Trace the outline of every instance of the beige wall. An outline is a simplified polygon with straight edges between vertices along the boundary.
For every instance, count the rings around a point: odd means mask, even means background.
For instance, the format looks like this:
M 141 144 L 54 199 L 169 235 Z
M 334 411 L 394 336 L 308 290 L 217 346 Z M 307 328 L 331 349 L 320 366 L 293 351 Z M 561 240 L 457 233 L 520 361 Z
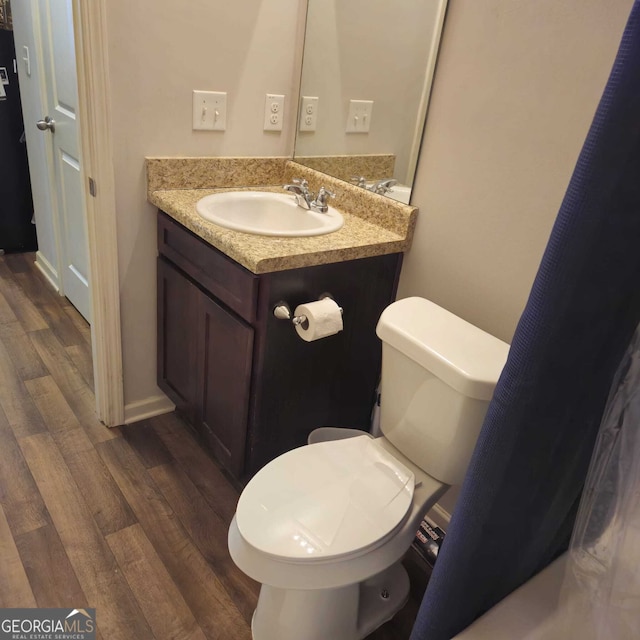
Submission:
M 428 298 L 509 343 L 524 306 L 551 229 L 610 70 L 633 0 L 456 0 L 450 0 L 412 200 L 420 209 L 415 238 L 401 275 L 399 298 L 417 294 Z M 456 486 L 438 502 L 445 512 L 452 513 L 458 493 Z M 430 515 L 439 523 L 445 523 L 434 513 Z
M 510 341 L 526 300 L 551 228 L 615 56 L 633 0 L 450 0 L 412 203 L 421 208 L 413 247 L 405 260 L 400 286 L 400 296 L 420 295 L 430 299 L 506 341 Z
M 144 159 L 145 155 L 291 155 L 293 143 L 295 110 L 291 101 L 297 91 L 304 10 L 302 0 L 241 0 L 226 2 L 208 0 L 137 2 L 110 0 L 108 7 L 109 46 L 113 125 L 124 368 L 125 402 L 128 406 L 163 398 L 156 386 L 156 283 L 156 230 L 155 209 L 145 201 Z M 191 125 L 193 88 L 228 92 L 227 132 L 194 132 Z M 267 92 L 286 94 L 286 125 L 283 132 L 263 132 L 264 99 Z

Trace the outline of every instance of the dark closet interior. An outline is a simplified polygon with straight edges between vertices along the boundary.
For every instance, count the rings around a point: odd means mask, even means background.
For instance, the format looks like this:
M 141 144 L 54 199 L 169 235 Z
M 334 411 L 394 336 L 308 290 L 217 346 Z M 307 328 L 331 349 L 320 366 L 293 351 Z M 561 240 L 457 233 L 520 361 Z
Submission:
M 32 222 L 33 214 L 33 206 L 18 80 L 15 64 L 16 55 L 10 15 L 7 3 L 0 3 L 4 6 L 0 18 L 0 252 L 32 251 L 37 248 L 35 226 Z

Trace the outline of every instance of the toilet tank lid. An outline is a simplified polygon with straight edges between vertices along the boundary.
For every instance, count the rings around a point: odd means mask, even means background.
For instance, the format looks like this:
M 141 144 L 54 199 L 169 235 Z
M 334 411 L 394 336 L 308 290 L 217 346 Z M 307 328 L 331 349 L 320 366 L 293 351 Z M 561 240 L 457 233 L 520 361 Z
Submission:
M 377 334 L 382 341 L 393 347 L 441 379 L 458 392 L 468 397 L 483 400 L 490 400 L 508 355 L 509 345 L 430 301 L 419 297 L 411 297 L 394 302 L 383 311 L 377 326 Z

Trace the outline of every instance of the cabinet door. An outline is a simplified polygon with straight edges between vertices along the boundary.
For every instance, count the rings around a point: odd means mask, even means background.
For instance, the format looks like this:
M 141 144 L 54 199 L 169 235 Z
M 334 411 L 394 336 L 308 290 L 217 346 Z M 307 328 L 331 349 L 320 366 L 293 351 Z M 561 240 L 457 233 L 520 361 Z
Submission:
M 231 314 L 210 298 L 201 293 L 200 302 L 198 337 L 200 341 L 198 348 L 198 370 L 201 377 L 198 386 L 199 423 L 201 432 L 217 457 L 235 477 L 240 477 L 244 467 L 246 438 L 254 332 L 253 328 Z
M 198 302 L 201 292 L 182 273 L 161 258 L 158 258 L 157 267 L 158 301 L 158 368 L 158 384 L 176 405 L 177 409 L 191 422 L 195 416 L 195 393 L 197 378 L 196 335 L 198 320 Z

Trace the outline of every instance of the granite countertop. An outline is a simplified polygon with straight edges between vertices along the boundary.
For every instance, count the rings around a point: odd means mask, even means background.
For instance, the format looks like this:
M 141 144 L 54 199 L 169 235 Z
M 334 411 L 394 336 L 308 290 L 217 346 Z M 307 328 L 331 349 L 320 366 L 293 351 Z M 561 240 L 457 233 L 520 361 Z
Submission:
M 407 251 L 411 243 L 417 210 L 401 205 L 404 209 L 398 209 L 397 203 L 387 204 L 388 199 L 339 182 L 340 191 L 331 204 L 344 215 L 344 226 L 338 231 L 323 235 L 307 237 L 284 237 L 255 235 L 231 230 L 207 221 L 197 214 L 195 206 L 199 199 L 210 194 L 223 191 L 254 190 L 284 192 L 280 186 L 268 185 L 263 186 L 214 188 L 168 188 L 149 191 L 147 200 L 201 238 L 254 273 L 259 274 Z M 322 176 L 322 182 L 329 188 L 337 188 L 328 177 Z M 315 171 L 310 169 L 295 167 L 295 174 Z M 318 178 L 309 172 L 309 178 Z

